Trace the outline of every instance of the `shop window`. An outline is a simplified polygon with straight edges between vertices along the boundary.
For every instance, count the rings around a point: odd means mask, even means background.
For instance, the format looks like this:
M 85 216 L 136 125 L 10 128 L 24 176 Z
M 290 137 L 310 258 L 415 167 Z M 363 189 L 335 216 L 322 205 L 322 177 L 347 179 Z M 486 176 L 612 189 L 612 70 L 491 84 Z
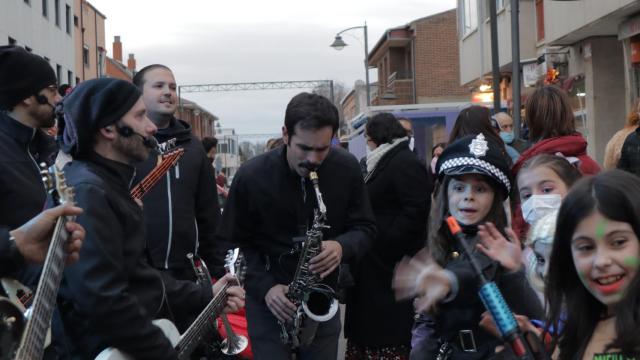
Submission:
M 462 5 L 460 9 L 461 13 L 461 17 L 462 25 L 461 23 L 462 35 L 463 37 L 476 30 L 478 25 L 478 15 L 477 0 L 462 0 Z

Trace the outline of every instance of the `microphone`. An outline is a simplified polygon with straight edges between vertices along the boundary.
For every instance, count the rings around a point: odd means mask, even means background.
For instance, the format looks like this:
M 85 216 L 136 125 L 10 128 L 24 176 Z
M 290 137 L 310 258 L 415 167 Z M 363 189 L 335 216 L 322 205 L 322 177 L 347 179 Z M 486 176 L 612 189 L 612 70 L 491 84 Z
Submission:
M 55 112 L 56 108 L 56 107 L 49 102 L 46 96 L 39 94 L 37 95 L 35 95 L 36 102 L 42 105 L 49 105 Z
M 154 136 L 146 137 L 136 132 L 130 127 L 125 125 L 121 126 L 116 125 L 116 130 L 121 136 L 125 137 L 129 137 L 135 135 L 139 136 L 142 140 L 144 146 L 150 149 L 158 149 L 158 143 Z

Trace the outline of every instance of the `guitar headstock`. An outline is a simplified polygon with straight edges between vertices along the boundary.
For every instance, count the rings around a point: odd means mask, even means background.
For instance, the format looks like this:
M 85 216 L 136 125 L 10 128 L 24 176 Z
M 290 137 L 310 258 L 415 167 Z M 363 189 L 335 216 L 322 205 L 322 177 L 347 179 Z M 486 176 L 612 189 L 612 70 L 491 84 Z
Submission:
M 244 256 L 241 252 L 239 248 L 229 249 L 225 258 L 225 264 L 224 266 L 227 272 L 235 276 L 240 286 L 242 286 L 246 270 L 246 264 Z
M 72 187 L 68 186 L 66 182 L 66 178 L 63 170 L 61 169 L 55 164 L 47 168 L 45 163 L 40 164 L 42 180 L 48 193 L 50 194 L 54 204 L 54 206 L 60 205 L 66 203 L 75 203 L 75 194 Z

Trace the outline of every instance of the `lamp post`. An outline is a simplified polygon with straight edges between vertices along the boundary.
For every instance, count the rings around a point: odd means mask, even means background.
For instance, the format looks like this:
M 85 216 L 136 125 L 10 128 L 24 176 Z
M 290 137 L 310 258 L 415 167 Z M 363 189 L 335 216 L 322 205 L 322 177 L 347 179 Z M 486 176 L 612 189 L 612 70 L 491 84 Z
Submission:
M 369 70 L 368 55 L 368 34 L 367 25 L 365 21 L 364 26 L 360 26 L 352 27 L 345 29 L 337 33 L 335 37 L 334 41 L 330 46 L 337 50 L 341 50 L 348 45 L 342 39 L 341 34 L 347 31 L 355 29 L 363 29 L 364 33 L 364 46 L 365 56 L 364 60 L 365 70 L 365 82 L 367 103 L 367 107 L 371 105 L 370 96 Z

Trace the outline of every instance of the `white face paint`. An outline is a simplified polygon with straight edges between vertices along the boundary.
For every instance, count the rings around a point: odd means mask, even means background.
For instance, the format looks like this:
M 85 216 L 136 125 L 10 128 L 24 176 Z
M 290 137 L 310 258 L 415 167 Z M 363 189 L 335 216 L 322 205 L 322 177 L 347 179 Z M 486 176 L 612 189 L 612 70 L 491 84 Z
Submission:
M 522 214 L 525 221 L 531 225 L 533 225 L 537 220 L 554 211 L 558 210 L 561 204 L 562 198 L 559 194 L 550 194 L 548 195 L 531 195 L 521 206 Z

